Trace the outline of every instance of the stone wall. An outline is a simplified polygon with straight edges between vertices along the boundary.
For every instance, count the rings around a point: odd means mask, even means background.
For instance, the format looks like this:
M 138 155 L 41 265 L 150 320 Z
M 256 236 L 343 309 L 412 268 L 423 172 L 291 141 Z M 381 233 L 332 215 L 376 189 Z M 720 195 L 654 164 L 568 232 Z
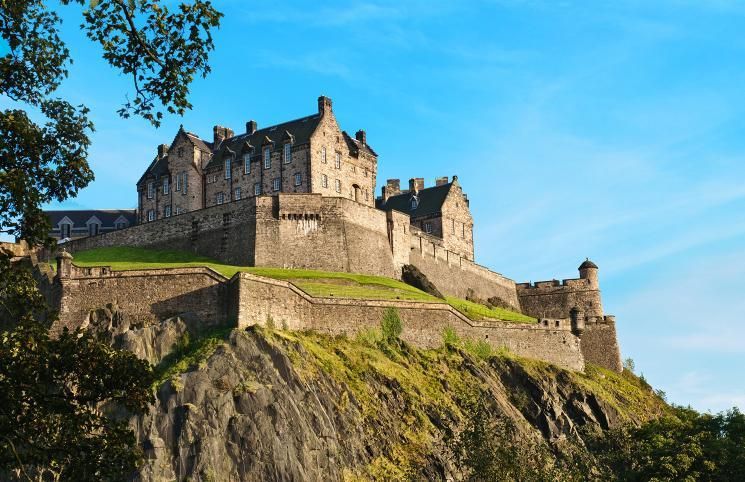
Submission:
M 446 295 L 465 298 L 469 288 L 480 298 L 485 300 L 496 295 L 516 310 L 520 311 L 520 303 L 518 299 L 514 281 L 464 258 L 442 247 L 439 239 L 427 236 L 420 232 L 414 232 L 411 237 L 410 263 L 414 265 L 432 281 L 439 290 Z M 563 318 L 567 316 L 560 316 L 556 318 Z
M 207 325 L 222 324 L 228 321 L 227 279 L 208 268 L 189 268 L 125 271 L 112 271 L 108 268 L 79 268 L 72 265 L 69 270 L 60 270 L 56 280 L 58 297 L 59 320 L 53 327 L 53 331 L 60 331 L 63 327 L 73 328 L 86 325 L 91 312 L 105 307 L 110 304 L 132 324 L 149 324 L 178 314 L 191 313 Z
M 279 327 L 295 330 L 310 329 L 326 333 L 352 335 L 369 328 L 378 328 L 385 310 L 391 306 L 397 309 L 404 325 L 403 339 L 419 347 L 430 348 L 440 346 L 444 329 L 451 326 L 459 336 L 478 340 L 483 339 L 496 348 L 506 347 L 511 351 L 522 356 L 541 359 L 574 370 L 582 370 L 584 365 L 579 338 L 573 334 L 569 324 L 545 326 L 538 324 L 531 325 L 503 322 L 478 322 L 470 320 L 445 303 L 394 301 L 352 300 L 311 297 L 287 282 L 259 277 L 246 273 L 240 273 L 230 280 L 230 292 L 238 298 L 232 302 L 232 312 L 237 313 L 238 327 L 265 323 L 270 319 Z
M 618 345 L 615 323 L 615 318 L 612 316 L 606 316 L 600 321 L 587 323 L 584 332 L 581 337 L 581 350 L 586 362 L 591 363 L 619 372 L 623 370 L 619 344 Z
M 596 286 L 590 279 L 574 279 L 543 281 L 532 283 L 517 283 L 517 292 L 523 312 L 533 317 L 560 318 L 567 317 L 572 308 L 576 307 L 583 311 L 586 316 L 593 318 L 603 316 L 600 290 Z

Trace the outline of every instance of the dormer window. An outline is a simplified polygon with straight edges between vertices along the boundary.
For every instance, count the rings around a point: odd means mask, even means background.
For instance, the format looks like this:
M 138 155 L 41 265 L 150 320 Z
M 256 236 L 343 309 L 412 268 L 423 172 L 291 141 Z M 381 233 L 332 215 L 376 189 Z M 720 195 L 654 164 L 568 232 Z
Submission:
M 411 210 L 415 210 L 419 207 L 418 206 L 419 201 L 417 196 L 412 196 L 410 204 L 411 208 Z
M 96 223 L 92 223 L 88 225 L 89 233 L 90 236 L 94 236 L 99 234 L 100 230 L 100 224 Z
M 285 143 L 284 145 L 284 149 L 283 153 L 284 163 L 287 164 L 291 162 L 291 144 L 289 143 Z
M 271 152 L 270 147 L 265 147 L 263 152 L 264 164 L 264 169 L 268 169 L 271 168 Z
M 250 164 L 251 154 L 246 152 L 243 156 L 244 166 L 244 174 L 250 174 Z
M 230 158 L 226 158 L 224 162 L 225 178 L 226 179 L 231 179 L 232 175 L 232 165 L 231 160 Z
M 72 225 L 68 223 L 63 223 L 65 224 L 60 224 L 60 233 L 61 231 L 60 238 L 62 239 L 66 238 L 70 238 Z

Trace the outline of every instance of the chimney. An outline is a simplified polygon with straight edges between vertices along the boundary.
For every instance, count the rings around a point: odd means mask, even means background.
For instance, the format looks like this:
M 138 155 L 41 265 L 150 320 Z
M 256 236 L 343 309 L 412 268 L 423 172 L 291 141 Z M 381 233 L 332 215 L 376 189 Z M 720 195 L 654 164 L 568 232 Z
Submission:
M 366 145 L 366 134 L 365 130 L 358 130 L 355 135 L 356 140 L 360 142 L 361 144 Z
M 231 128 L 225 127 L 224 129 L 225 135 L 225 139 L 228 139 L 234 137 L 234 132 Z
M 246 123 L 246 133 L 250 135 L 255 133 L 257 130 L 257 123 L 255 120 L 251 120 Z
M 424 179 L 422 178 L 411 178 L 409 181 L 409 191 L 412 192 L 417 193 L 421 190 L 424 189 Z
M 213 128 L 213 142 L 215 147 L 218 145 L 226 138 L 225 133 L 225 128 L 221 126 L 217 125 L 216 124 Z
M 383 202 L 385 202 L 391 197 L 397 195 L 401 193 L 400 188 L 400 179 L 388 179 L 386 185 L 382 189 L 382 194 Z
M 325 96 L 320 96 L 318 99 L 318 110 L 319 114 L 323 115 L 328 112 L 332 112 L 332 100 Z
M 435 182 L 436 186 L 440 186 L 448 183 L 449 182 L 449 178 L 446 176 L 444 177 L 440 177 L 436 178 Z
M 158 159 L 161 159 L 167 155 L 169 146 L 166 144 L 162 144 L 158 146 L 157 151 L 157 155 Z

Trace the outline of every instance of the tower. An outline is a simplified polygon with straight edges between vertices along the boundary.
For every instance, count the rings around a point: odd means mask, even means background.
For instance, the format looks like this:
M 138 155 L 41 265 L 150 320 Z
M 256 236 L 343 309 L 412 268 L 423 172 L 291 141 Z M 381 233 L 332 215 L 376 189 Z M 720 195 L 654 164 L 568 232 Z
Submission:
M 581 280 L 582 279 L 588 279 L 591 289 L 599 289 L 598 272 L 598 266 L 588 258 L 578 267 Z

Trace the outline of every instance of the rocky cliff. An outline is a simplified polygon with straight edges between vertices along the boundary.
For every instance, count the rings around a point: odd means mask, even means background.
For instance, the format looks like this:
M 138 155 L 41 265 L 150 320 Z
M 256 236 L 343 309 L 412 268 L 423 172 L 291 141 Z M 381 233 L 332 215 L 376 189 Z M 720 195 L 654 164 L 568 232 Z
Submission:
M 507 353 L 482 353 L 468 344 L 451 343 L 436 350 L 418 350 L 402 343 L 384 344 L 374 331 L 351 339 L 257 327 L 246 330 L 216 330 L 198 335 L 197 322 L 175 318 L 156 326 L 134 329 L 118 324 L 115 342 L 156 364 L 160 379 L 156 386 L 157 400 L 147 415 L 131 420 L 147 459 L 137 479 L 145 481 L 180 480 L 221 481 L 311 480 L 458 480 L 463 475 L 455 462 L 448 436 L 462 426 L 464 395 L 475 390 L 487 395 L 493 405 L 494 416 L 510 418 L 520 430 L 545 441 L 549 447 L 558 447 L 561 441 L 578 435 L 582 427 L 608 428 L 627 421 L 638 423 L 666 411 L 666 406 L 644 382 L 628 373 L 618 374 L 590 366 L 585 374 L 570 372 L 537 361 L 519 359 Z

